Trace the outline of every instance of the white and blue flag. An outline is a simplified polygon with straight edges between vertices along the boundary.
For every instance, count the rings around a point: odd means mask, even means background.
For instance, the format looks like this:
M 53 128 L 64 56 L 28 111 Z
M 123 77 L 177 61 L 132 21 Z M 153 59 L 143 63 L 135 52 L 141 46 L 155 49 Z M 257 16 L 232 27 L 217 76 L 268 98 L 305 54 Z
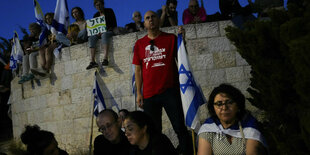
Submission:
M 33 2 L 34 4 L 34 8 L 36 21 L 41 27 L 41 33 L 39 37 L 39 44 L 40 46 L 44 45 L 47 41 L 48 28 L 45 22 L 44 21 L 44 15 L 38 2 L 36 1 L 38 0 L 34 0 Z
M 13 42 L 11 54 L 10 61 L 10 67 L 12 70 L 13 71 L 17 69 L 18 63 L 22 63 L 24 52 L 23 52 L 17 32 L 15 30 L 13 38 Z
M 57 2 L 55 10 L 54 19 L 53 21 L 51 30 L 54 35 L 59 34 L 61 33 L 65 35 L 67 34 L 67 29 L 69 25 L 69 11 L 68 9 L 67 0 L 57 0 Z
M 201 133 L 205 132 L 209 132 L 216 133 L 216 137 L 220 140 L 225 138 L 226 140 L 226 135 L 229 135 L 233 137 L 240 138 L 251 139 L 256 140 L 262 143 L 266 148 L 268 147 L 265 139 L 259 130 L 258 123 L 257 121 L 251 114 L 247 113 L 242 120 L 238 122 L 227 128 L 223 128 L 222 124 L 221 124 L 219 119 L 211 117 L 207 119 L 206 120 L 199 130 L 198 135 Z
M 192 73 L 191 74 L 190 65 L 187 56 L 187 54 L 182 37 L 182 34 L 178 34 L 178 62 L 179 78 L 181 95 L 183 110 L 185 118 L 185 124 L 189 127 L 193 129 L 194 129 L 200 126 L 198 112 L 200 105 L 205 104 L 204 99 L 202 94 L 201 91 L 196 83 Z
M 119 108 L 117 104 L 115 103 L 106 103 L 104 100 L 103 91 L 105 90 L 101 87 L 103 86 L 103 81 L 97 71 L 95 73 L 94 85 L 93 89 L 94 103 L 94 115 L 97 117 L 100 112 L 105 109 L 113 109 L 111 108 L 115 106 L 119 111 Z M 113 102 L 112 100 L 111 102 Z

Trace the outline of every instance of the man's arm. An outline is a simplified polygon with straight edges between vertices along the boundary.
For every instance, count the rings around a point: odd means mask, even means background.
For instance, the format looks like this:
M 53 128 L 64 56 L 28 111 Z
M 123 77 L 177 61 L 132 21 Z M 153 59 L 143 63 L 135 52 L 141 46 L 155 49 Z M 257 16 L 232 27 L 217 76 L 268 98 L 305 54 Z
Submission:
M 139 65 L 135 65 L 135 78 L 137 90 L 137 97 L 136 101 L 138 106 L 141 108 L 143 107 L 143 96 L 141 92 L 142 86 L 142 75 L 141 66 Z
M 159 10 L 158 13 L 159 17 L 160 15 L 159 27 L 162 27 L 164 23 L 165 17 L 167 12 L 167 8 L 166 5 L 163 5 L 161 11 Z M 161 15 L 160 13 L 161 12 Z

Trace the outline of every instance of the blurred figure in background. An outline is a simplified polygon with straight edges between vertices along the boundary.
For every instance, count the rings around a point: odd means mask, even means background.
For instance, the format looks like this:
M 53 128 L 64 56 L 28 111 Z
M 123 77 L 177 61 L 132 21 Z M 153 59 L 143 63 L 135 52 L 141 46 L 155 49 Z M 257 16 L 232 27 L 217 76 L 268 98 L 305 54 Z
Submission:
M 205 22 L 207 17 L 206 12 L 203 5 L 203 0 L 201 0 L 201 7 L 199 7 L 199 5 L 198 0 L 190 0 L 188 8 L 185 11 L 184 9 L 182 20 L 184 25 L 187 24 L 195 24 Z
M 132 15 L 132 20 L 135 22 L 130 23 L 125 25 L 126 30 L 129 32 L 134 32 L 143 31 L 144 29 L 144 24 L 145 23 L 141 22 L 142 17 L 140 12 L 139 11 L 135 11 Z
M 162 6 L 162 9 L 159 9 L 157 12 L 158 15 L 160 19 L 159 26 L 162 27 L 167 27 L 174 26 L 178 25 L 178 12 L 176 10 L 177 4 L 177 0 L 167 0 L 165 5 Z

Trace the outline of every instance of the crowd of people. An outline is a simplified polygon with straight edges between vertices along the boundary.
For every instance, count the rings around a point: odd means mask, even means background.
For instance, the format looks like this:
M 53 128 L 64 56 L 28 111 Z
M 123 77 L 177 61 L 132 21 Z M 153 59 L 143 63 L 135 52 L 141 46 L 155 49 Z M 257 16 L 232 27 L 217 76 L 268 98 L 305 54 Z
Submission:
M 133 22 L 124 26 L 127 32 L 147 31 L 146 35 L 137 41 L 134 47 L 133 63 L 135 67 L 135 76 L 137 91 L 137 104 L 143 111 L 129 112 L 125 109 L 121 111 L 120 117 L 112 110 L 107 109 L 102 111 L 97 118 L 98 131 L 103 133 L 96 138 L 94 144 L 94 154 L 193 154 L 193 143 L 185 125 L 179 88 L 178 72 L 175 63 L 177 48 L 177 37 L 173 34 L 162 32 L 159 28 L 178 25 L 177 0 L 167 0 L 165 5 L 157 11 L 146 11 L 143 23 L 140 11 L 135 11 L 132 15 Z M 71 15 L 76 21 L 69 26 L 67 35 L 61 34 L 53 35 L 51 29 L 54 13 L 47 13 L 44 18 L 48 31 L 44 30 L 36 23 L 31 23 L 29 27 L 30 35 L 23 39 L 22 44 L 24 52 L 22 68 L 22 75 L 18 83 L 22 84 L 35 78 L 44 78 L 49 77 L 54 57 L 53 52 L 59 45 L 66 46 L 87 42 L 91 53 L 90 62 L 86 69 L 91 69 L 100 66 L 96 61 L 96 44 L 100 40 L 104 51 L 103 60 L 100 64 L 106 67 L 109 63 L 109 46 L 112 36 L 117 34 L 117 23 L 113 9 L 105 8 L 104 0 L 94 0 L 94 6 L 97 11 L 93 17 L 105 16 L 107 31 L 99 34 L 88 37 L 86 27 L 86 22 L 83 10 L 79 7 L 74 7 L 71 11 Z M 213 154 L 229 154 L 233 151 L 237 154 L 262 154 L 267 153 L 266 145 L 260 132 L 255 118 L 245 110 L 245 99 L 239 90 L 230 85 L 223 84 L 213 90 L 208 101 L 208 109 L 211 116 L 199 130 L 198 155 Z M 203 0 L 199 4 L 198 0 L 189 0 L 189 6 L 183 13 L 183 24 L 193 24 L 206 22 L 215 19 L 219 20 L 230 19 L 237 27 L 242 28 L 245 21 L 254 19 L 252 7 L 256 9 L 260 17 L 267 17 L 266 10 L 273 8 L 283 7 L 283 0 L 272 3 L 264 3 L 260 0 L 253 2 L 249 0 L 249 5 L 242 8 L 237 0 L 219 0 L 221 14 L 207 15 L 203 5 Z M 66 152 L 58 148 L 56 139 L 52 133 L 42 130 L 37 126 L 27 126 L 21 137 L 22 141 L 27 145 L 27 149 L 30 154 L 39 151 L 41 155 L 47 152 L 58 154 L 66 154 Z M 162 132 L 162 107 L 166 112 L 179 141 L 179 145 L 176 149 L 169 140 Z M 6 65 L 1 67 L 1 74 L 0 89 L 1 93 L 10 91 L 11 70 Z M 48 37 L 47 41 L 42 47 L 39 36 L 44 32 Z M 184 29 L 179 26 L 178 33 L 184 33 Z M 5 54 L 3 60 L 8 61 L 10 56 Z M 39 54 L 41 63 L 39 66 L 36 58 Z
M 245 108 L 245 97 L 238 89 L 228 84 L 222 84 L 212 90 L 207 105 L 210 115 L 200 129 L 198 133 L 198 143 L 184 145 L 185 149 L 180 148 L 182 144 L 175 148 L 169 138 L 161 132 L 159 128 L 155 126 L 155 121 L 146 111 L 129 111 L 125 109 L 121 109 L 118 113 L 111 109 L 105 109 L 100 112 L 96 118 L 96 123 L 100 134 L 94 139 L 93 152 L 94 155 L 110 154 L 125 155 L 193 155 L 193 145 L 199 155 L 224 154 L 268 154 L 268 148 L 260 129 L 259 123 Z M 26 125 L 24 132 L 20 135 L 22 142 L 28 147 L 24 155 L 32 155 L 36 154 L 47 155 L 65 155 L 68 153 L 58 147 L 58 143 L 53 133 L 49 131 L 42 130 L 36 125 Z M 184 136 L 189 133 L 185 133 Z

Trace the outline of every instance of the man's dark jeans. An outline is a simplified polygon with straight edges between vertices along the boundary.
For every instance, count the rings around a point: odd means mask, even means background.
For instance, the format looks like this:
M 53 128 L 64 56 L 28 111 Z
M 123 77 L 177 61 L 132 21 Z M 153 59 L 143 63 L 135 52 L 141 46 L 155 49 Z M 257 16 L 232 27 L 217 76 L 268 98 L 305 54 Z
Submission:
M 181 99 L 180 94 L 180 92 L 178 88 L 170 88 L 168 89 L 162 93 L 151 97 L 146 99 L 144 99 L 143 106 L 144 112 L 148 114 L 153 119 L 155 126 L 160 133 L 162 130 L 162 108 L 163 106 L 165 110 L 172 125 L 174 130 L 178 136 L 180 152 L 184 154 L 191 154 L 192 150 L 192 147 L 190 137 L 187 131 L 187 129 L 185 125 Z

